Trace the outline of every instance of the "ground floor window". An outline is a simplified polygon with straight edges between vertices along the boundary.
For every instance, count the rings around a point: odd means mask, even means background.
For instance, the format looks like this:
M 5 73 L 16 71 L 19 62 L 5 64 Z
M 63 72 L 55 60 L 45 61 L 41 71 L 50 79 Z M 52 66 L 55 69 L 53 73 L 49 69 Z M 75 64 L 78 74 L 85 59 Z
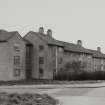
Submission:
M 39 76 L 42 77 L 43 77 L 44 72 L 43 68 L 39 68 Z
M 16 68 L 14 70 L 14 76 L 17 76 L 15 77 L 20 76 L 20 69 Z

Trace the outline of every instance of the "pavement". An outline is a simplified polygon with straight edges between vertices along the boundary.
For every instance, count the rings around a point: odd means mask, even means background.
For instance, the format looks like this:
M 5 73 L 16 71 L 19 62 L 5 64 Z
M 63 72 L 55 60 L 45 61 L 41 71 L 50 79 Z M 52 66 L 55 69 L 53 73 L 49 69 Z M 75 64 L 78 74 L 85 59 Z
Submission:
M 2 88 L 31 88 L 44 89 L 48 89 L 61 88 L 82 88 L 82 87 L 86 88 L 84 87 L 89 88 L 96 88 L 105 87 L 105 82 L 100 82 L 98 83 L 85 83 L 81 84 L 83 83 L 79 84 L 74 83 L 76 84 L 55 84 L 57 85 L 53 84 L 43 84 L 37 85 L 39 84 L 35 85 L 14 85 L 10 86 L 12 85 L 8 86 L 10 85 L 6 86 L 2 86 L 4 85 L 0 86 L 0 90 Z

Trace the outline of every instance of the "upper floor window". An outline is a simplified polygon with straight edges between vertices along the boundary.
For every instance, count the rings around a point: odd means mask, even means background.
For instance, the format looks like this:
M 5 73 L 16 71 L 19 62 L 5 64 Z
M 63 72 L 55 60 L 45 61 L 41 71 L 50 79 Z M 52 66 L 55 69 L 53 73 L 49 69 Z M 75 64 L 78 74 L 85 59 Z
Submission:
M 59 64 L 62 64 L 63 60 L 63 58 L 59 58 Z
M 104 61 L 102 59 L 101 62 L 102 66 L 104 63 Z
M 40 51 L 44 50 L 44 46 L 42 45 L 39 46 L 39 51 Z
M 16 51 L 20 51 L 20 45 L 18 44 L 14 44 L 14 50 Z
M 58 48 L 59 52 L 63 52 L 63 48 L 61 47 Z
M 91 59 L 92 58 L 91 54 L 89 57 L 88 55 L 88 59 Z
M 83 55 L 80 55 L 79 57 L 79 61 L 82 61 L 83 59 Z
M 44 64 L 44 57 L 39 57 L 39 64 Z
M 15 68 L 14 71 L 14 76 L 20 76 L 20 69 Z
M 18 65 L 16 66 L 20 65 L 20 56 L 14 56 L 14 65 Z

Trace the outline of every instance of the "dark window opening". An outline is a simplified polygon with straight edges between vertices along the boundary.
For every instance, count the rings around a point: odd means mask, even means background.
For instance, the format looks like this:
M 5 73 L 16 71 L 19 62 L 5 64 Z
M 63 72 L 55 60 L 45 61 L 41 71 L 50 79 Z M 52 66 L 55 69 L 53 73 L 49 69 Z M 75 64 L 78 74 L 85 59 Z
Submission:
M 44 64 L 44 57 L 39 57 L 39 64 Z
M 41 52 L 44 48 L 44 46 L 42 45 L 41 46 L 40 44 L 39 49 Z
M 39 73 L 42 74 L 43 74 L 44 70 L 41 68 L 39 68 Z
M 39 68 L 39 78 L 42 78 L 44 73 L 44 72 L 43 68 Z

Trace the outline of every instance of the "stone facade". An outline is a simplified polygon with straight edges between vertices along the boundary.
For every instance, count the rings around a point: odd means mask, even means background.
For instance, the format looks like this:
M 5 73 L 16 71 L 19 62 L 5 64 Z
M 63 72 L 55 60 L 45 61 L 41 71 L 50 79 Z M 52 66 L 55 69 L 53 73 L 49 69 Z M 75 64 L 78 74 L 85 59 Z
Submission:
M 44 30 L 42 26 L 40 29 L 39 27 L 39 32 L 35 32 L 31 31 L 30 32 L 26 34 L 24 38 L 22 38 L 18 32 L 9 32 L 2 30 L 0 30 L 0 81 L 23 80 L 21 79 L 54 79 L 57 74 L 63 70 L 65 70 L 65 66 L 68 62 L 69 66 L 69 70 L 71 73 L 75 71 L 74 69 L 71 65 L 76 66 L 72 64 L 74 63 L 80 63 L 79 67 L 81 67 L 76 70 L 79 72 L 84 71 L 88 72 L 101 71 L 105 71 L 105 54 L 102 53 L 100 47 L 98 47 L 98 50 L 93 50 L 84 48 L 84 47 L 81 40 L 78 40 L 76 44 L 66 42 L 57 40 L 53 38 L 52 34 L 52 30 L 49 29 L 45 35 Z
M 48 46 L 46 42 L 47 41 L 45 41 L 42 39 L 35 33 L 30 32 L 25 38 L 26 39 L 32 43 L 33 45 L 33 61 L 32 66 L 33 64 L 32 71 L 32 78 L 35 79 L 51 79 L 53 78 L 53 74 L 52 65 L 53 67 L 51 60 L 52 62 L 52 58 L 51 51 L 52 51 L 51 47 Z
M 25 79 L 25 43 L 21 37 L 18 32 L 12 32 L 14 33 L 9 32 L 11 33 L 1 30 L 0 31 L 0 36 L 1 38 L 3 34 L 3 37 L 6 37 L 2 39 L 4 40 L 0 39 L 0 81 L 5 81 L 18 80 Z M 6 39 L 7 37 L 8 35 L 9 37 L 8 33 L 9 35 L 10 33 L 10 38 Z
M 42 27 L 42 30 L 39 29 L 39 32 L 35 32 L 31 31 L 24 37 L 26 39 L 33 44 L 34 48 L 33 58 L 34 58 L 33 62 L 32 77 L 36 79 L 53 79 L 57 74 L 61 70 L 65 68 L 66 63 L 81 62 L 81 70 L 89 72 L 91 72 L 98 70 L 96 69 L 101 70 L 105 70 L 105 55 L 100 52 L 99 52 L 95 50 L 95 52 L 89 49 L 84 48 L 82 44 L 82 41 L 80 40 L 77 41 L 77 44 L 67 43 L 68 42 L 59 41 L 53 38 L 51 30 L 50 31 L 50 35 L 48 35 L 48 31 L 46 35 Z M 40 57 L 43 57 L 44 61 L 44 63 L 42 64 L 40 64 Z M 43 46 L 43 50 L 40 50 L 40 46 Z M 41 74 L 40 67 L 43 70 Z M 70 72 L 74 71 L 73 70 L 71 67 Z M 99 53 L 97 56 L 97 52 Z

